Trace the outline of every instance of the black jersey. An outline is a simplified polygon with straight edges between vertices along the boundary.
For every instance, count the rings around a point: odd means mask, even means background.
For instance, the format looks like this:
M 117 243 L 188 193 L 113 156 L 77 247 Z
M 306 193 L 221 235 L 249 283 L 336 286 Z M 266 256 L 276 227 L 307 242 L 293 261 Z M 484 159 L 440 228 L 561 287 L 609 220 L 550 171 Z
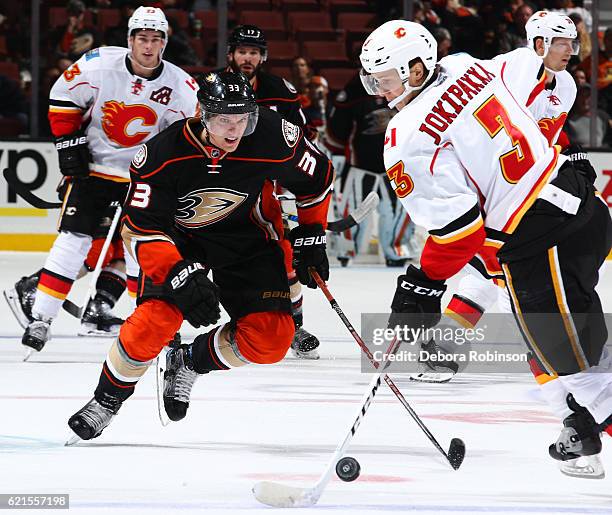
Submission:
M 292 123 L 302 127 L 305 125 L 306 120 L 301 108 L 300 101 L 296 90 L 290 82 L 281 77 L 261 71 L 256 74 L 256 80 L 253 86 L 258 104 L 269 107 L 271 109 L 276 111 L 284 118 Z
M 362 169 L 378 173 L 384 173 L 383 151 L 386 126 L 396 112 L 388 108 L 385 98 L 368 95 L 362 85 L 358 74 L 348 82 L 343 90 L 338 93 L 327 121 L 326 132 L 326 139 L 332 146 L 343 148 L 348 144 L 350 148 L 351 164 Z
M 189 241 L 190 248 L 197 247 L 200 261 L 212 267 L 223 267 L 266 252 L 267 247 L 282 236 L 282 222 L 277 202 L 271 202 L 272 180 L 296 194 L 299 223 L 321 223 L 325 228 L 333 171 L 331 164 L 325 155 L 303 137 L 302 130 L 268 109 L 261 109 L 255 133 L 243 138 L 235 151 L 229 154 L 202 143 L 200 138 L 203 128 L 198 118 L 177 122 L 142 146 L 130 166 L 131 186 L 125 205 L 123 224 L 124 239 L 146 274 L 152 255 L 146 256 L 148 243 L 158 242 L 149 249 L 155 252 L 156 259 L 177 260 L 175 244 L 181 249 L 180 242 Z M 160 252 L 159 242 L 168 242 L 167 251 Z

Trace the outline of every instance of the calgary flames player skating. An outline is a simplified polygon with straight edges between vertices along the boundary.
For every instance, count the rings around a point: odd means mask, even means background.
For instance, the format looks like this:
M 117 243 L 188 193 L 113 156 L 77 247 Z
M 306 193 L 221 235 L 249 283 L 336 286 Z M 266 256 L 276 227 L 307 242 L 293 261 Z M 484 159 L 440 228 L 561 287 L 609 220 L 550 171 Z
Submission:
M 161 59 L 167 40 L 168 23 L 162 11 L 156 8 L 139 7 L 128 21 L 128 48 L 104 47 L 89 51 L 63 73 L 50 92 L 49 119 L 58 152 L 60 170 L 67 180 L 60 219 L 59 233 L 40 273 L 34 303 L 28 305 L 36 279 L 17 283 L 15 289 L 4 293 L 12 309 L 26 327 L 21 343 L 40 352 L 50 337 L 50 326 L 79 273 L 104 217 L 108 217 L 109 206 L 123 204 L 129 185 L 129 164 L 139 146 L 176 121 L 194 115 L 197 108 L 197 82 L 177 67 Z M 106 288 L 102 287 L 85 311 L 83 322 L 90 322 L 98 327 L 106 322 L 119 326 L 122 321 L 109 315 L 110 307 L 125 288 L 125 263 L 119 246 L 119 260 L 113 264 L 114 278 L 109 276 Z M 128 275 L 131 267 L 128 259 Z
M 334 173 L 330 161 L 304 137 L 302 130 L 269 109 L 259 109 L 251 85 L 244 75 L 225 71 L 206 75 L 198 93 L 202 117 L 178 122 L 140 148 L 131 165 L 131 185 L 122 222 L 122 234 L 127 247 L 141 268 L 137 309 L 125 322 L 105 361 L 93 399 L 68 420 L 70 428 L 83 440 L 98 436 L 134 390 L 137 382 L 185 320 L 196 327 L 217 323 L 222 304 L 231 320 L 200 335 L 191 344 L 174 346 L 165 356 L 163 401 L 168 418 L 177 421 L 186 415 L 191 389 L 198 375 L 254 363 L 266 364 L 281 361 L 289 348 L 294 334 L 289 283 L 284 264 L 284 254 L 279 244 L 283 229 L 280 207 L 271 194 L 274 180 L 296 195 L 299 224 L 290 234 L 296 273 L 303 284 L 316 287 L 308 269 L 313 266 L 325 280 L 329 274 L 324 231 Z M 212 268 L 212 280 L 207 277 Z

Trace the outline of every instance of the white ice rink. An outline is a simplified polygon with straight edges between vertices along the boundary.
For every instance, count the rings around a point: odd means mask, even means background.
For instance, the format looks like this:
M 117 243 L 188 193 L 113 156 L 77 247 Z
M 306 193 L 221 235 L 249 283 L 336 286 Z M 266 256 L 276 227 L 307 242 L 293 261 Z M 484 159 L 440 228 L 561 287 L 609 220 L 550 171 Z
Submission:
M 535 383 L 531 375 L 458 375 L 451 383 L 440 385 L 413 384 L 400 375 L 394 376 L 403 393 L 446 449 L 452 437 L 461 437 L 467 445 L 466 460 L 458 472 L 448 466 L 388 389 L 382 386 L 347 452 L 361 463 L 361 478 L 350 484 L 334 478 L 314 508 L 283 510 L 261 506 L 250 493 L 254 482 L 265 479 L 303 486 L 315 483 L 339 440 L 343 438 L 370 377 L 360 372 L 359 349 L 319 291 L 307 291 L 305 301 L 306 327 L 320 337 L 322 359 L 315 363 L 288 358 L 275 366 L 255 366 L 203 376 L 195 386 L 187 419 L 163 428 L 157 418 L 153 369 L 144 376 L 133 395 L 101 437 L 67 448 L 63 445 L 68 435 L 67 418 L 91 398 L 110 340 L 76 337 L 78 322 L 63 311 L 53 326 L 53 340 L 29 362 L 22 363 L 21 330 L 4 301 L 0 298 L 0 493 L 70 493 L 70 514 L 110 513 L 117 514 L 164 513 L 242 514 L 301 513 L 367 514 L 384 513 L 536 513 L 589 514 L 612 513 L 612 439 L 605 437 L 602 458 L 609 476 L 602 480 L 573 479 L 562 475 L 546 450 L 556 438 L 561 425 L 538 399 Z M 375 266 L 332 269 L 329 287 L 348 317 L 358 328 L 360 313 L 387 311 L 399 270 Z M 43 253 L 0 253 L 1 289 L 11 286 L 19 277 L 37 270 L 44 261 Z M 608 313 L 612 305 L 612 276 L 607 274 L 600 290 Z M 70 295 L 80 302 L 88 281 L 83 278 Z M 184 341 L 190 341 L 197 332 L 187 325 L 182 332 Z M 126 314 L 127 302 L 121 301 L 118 314 Z

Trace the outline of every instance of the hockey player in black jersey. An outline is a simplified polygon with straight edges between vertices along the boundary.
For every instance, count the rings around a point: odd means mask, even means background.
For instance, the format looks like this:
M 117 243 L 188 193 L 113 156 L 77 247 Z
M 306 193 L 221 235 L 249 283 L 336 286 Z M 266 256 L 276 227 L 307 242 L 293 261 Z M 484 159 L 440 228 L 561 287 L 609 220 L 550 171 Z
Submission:
M 235 28 L 229 38 L 227 54 L 228 64 L 228 71 L 241 72 L 249 79 L 255 93 L 257 104 L 275 110 L 285 119 L 303 129 L 308 136 L 309 131 L 305 126 L 306 119 L 301 109 L 298 95 L 292 84 L 283 78 L 263 71 L 262 66 L 268 55 L 267 43 L 264 33 L 259 27 L 251 25 L 242 25 Z M 291 247 L 287 239 L 282 239 L 281 244 L 285 253 L 285 260 L 291 288 L 292 309 L 296 328 L 296 332 L 291 347 L 292 351 L 296 357 L 306 359 L 318 359 L 319 340 L 303 328 L 303 314 L 302 309 L 303 297 L 300 284 L 291 265 Z
M 82 440 L 96 437 L 108 425 L 147 368 L 179 328 L 184 318 L 195 327 L 213 325 L 219 320 L 221 304 L 232 319 L 198 336 L 192 344 L 175 346 L 167 353 L 163 404 L 170 419 L 179 421 L 186 415 L 191 389 L 198 375 L 254 363 L 276 363 L 285 356 L 294 334 L 289 285 L 279 242 L 283 229 L 278 203 L 269 201 L 274 180 L 296 194 L 299 226 L 291 231 L 294 266 L 300 281 L 311 287 L 317 286 L 308 271 L 313 266 L 325 280 L 329 277 L 325 232 L 330 192 L 334 174 L 330 161 L 304 137 L 302 130 L 268 109 L 258 109 L 250 83 L 242 74 L 223 72 L 207 75 L 199 88 L 201 117 L 176 123 L 141 147 L 130 166 L 131 184 L 122 221 L 122 232 L 126 245 L 140 265 L 138 308 L 125 322 L 104 363 L 94 398 L 69 419 L 69 426 Z

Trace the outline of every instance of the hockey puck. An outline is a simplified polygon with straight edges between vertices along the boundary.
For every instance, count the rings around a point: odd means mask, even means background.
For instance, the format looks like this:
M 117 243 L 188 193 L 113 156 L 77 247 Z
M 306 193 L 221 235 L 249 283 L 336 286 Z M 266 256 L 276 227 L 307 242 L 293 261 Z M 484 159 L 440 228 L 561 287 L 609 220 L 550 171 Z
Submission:
M 355 458 L 351 457 L 344 457 L 337 462 L 336 467 L 336 474 L 342 481 L 349 482 L 356 480 L 360 474 L 360 467 L 359 463 Z

